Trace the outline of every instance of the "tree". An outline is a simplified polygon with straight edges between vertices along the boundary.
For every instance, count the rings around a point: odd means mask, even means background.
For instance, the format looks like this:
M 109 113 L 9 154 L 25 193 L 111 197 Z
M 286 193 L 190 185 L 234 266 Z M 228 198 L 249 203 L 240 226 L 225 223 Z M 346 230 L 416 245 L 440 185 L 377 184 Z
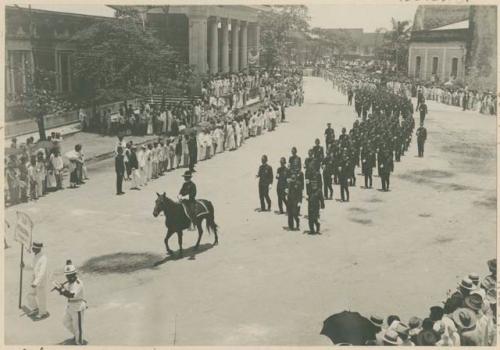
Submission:
M 51 114 L 69 110 L 73 108 L 72 104 L 58 96 L 55 92 L 54 81 L 55 83 L 55 72 L 35 68 L 33 75 L 30 70 L 27 70 L 26 77 L 26 92 L 21 97 L 21 104 L 24 111 L 29 115 L 35 118 L 38 128 L 40 140 L 46 140 L 45 125 L 44 117 L 49 114 Z
M 145 27 L 137 12 L 130 10 L 123 14 L 117 19 L 102 20 L 75 34 L 71 41 L 77 46 L 74 56 L 74 72 L 77 77 L 82 80 L 84 88 L 79 92 L 95 103 L 106 102 L 110 99 L 118 100 L 151 94 L 169 80 L 176 80 L 178 75 L 180 62 L 177 53 L 167 45 L 157 38 L 152 30 Z
M 409 41 L 411 34 L 410 21 L 398 21 L 393 18 L 391 19 L 392 25 L 392 29 L 384 34 L 384 43 L 382 49 L 382 55 L 390 59 L 396 67 L 396 72 L 407 72 Z
M 263 11 L 260 16 L 261 30 L 261 44 L 262 48 L 261 57 L 261 62 L 268 67 L 274 67 L 287 61 L 291 51 L 293 44 L 291 37 L 294 32 L 305 33 L 309 30 L 309 19 L 307 6 L 302 5 L 282 5 L 278 6 L 272 6 L 269 11 Z

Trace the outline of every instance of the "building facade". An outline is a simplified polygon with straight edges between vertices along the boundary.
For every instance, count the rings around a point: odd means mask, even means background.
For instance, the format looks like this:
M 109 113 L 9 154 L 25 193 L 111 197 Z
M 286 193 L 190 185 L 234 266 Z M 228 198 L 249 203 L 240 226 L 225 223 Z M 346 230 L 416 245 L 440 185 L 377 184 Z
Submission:
M 119 6 L 111 5 L 111 7 L 119 11 L 131 7 L 139 11 L 142 15 L 147 25 L 155 27 L 161 38 L 183 56 L 185 61 L 194 67 L 197 72 L 211 74 L 243 71 L 248 68 L 249 64 L 258 64 L 258 56 L 260 44 L 260 28 L 258 20 L 259 11 L 266 11 L 266 6 L 242 6 L 236 5 L 220 6 L 216 5 L 206 6 L 197 6 L 193 5 L 185 6 L 173 5 L 169 6 Z
M 449 6 L 423 5 L 418 7 L 415 16 L 409 47 L 408 70 L 409 76 L 420 80 L 442 82 L 457 81 L 474 89 L 482 91 L 488 90 L 496 91 L 497 23 L 497 11 L 496 6 Z

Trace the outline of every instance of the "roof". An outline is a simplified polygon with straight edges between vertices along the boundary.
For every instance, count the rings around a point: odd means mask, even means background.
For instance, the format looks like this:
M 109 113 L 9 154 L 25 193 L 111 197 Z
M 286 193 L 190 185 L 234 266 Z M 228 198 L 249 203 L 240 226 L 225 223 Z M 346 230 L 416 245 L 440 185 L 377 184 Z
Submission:
M 31 12 L 35 14 L 57 15 L 77 17 L 82 18 L 114 18 L 114 16 L 104 10 L 101 13 L 100 9 L 95 6 L 91 6 L 87 8 L 87 5 L 83 6 L 59 5 L 43 5 L 33 4 L 31 7 Z M 11 6 L 6 6 L 6 11 L 22 11 L 28 13 L 29 9 L 27 5 L 17 5 Z M 112 11 L 109 8 L 103 5 L 102 8 Z M 66 10 L 64 11 L 54 10 L 56 9 Z
M 445 30 L 464 29 L 468 29 L 469 27 L 469 20 L 464 20 L 466 21 L 462 21 L 451 24 L 436 28 L 430 30 L 435 31 Z
M 466 42 L 469 38 L 470 31 L 467 29 L 445 29 L 441 30 L 432 30 L 414 31 L 412 32 L 410 42 L 423 42 L 427 43 L 432 42 L 446 42 L 455 41 Z
M 442 27 L 459 22 L 461 22 L 469 19 L 470 10 L 470 6 L 466 5 L 419 5 L 415 14 L 413 29 L 414 31 L 421 30 L 430 30 L 436 28 Z
M 363 33 L 363 29 L 361 28 L 325 28 L 324 31 L 325 31 L 332 34 L 348 34 L 352 39 L 354 41 L 360 42 L 362 39 Z

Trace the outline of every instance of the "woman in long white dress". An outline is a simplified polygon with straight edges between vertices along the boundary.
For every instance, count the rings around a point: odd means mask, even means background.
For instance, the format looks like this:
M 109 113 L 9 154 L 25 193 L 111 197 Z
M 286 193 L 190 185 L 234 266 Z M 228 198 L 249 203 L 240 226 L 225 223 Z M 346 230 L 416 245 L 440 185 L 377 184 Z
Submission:
M 241 146 L 241 142 L 242 138 L 240 125 L 239 122 L 234 121 L 233 124 L 233 125 L 235 132 L 236 146 L 237 148 Z
M 235 149 L 235 131 L 233 127 L 229 122 L 227 125 L 226 148 L 226 149 L 231 151 Z

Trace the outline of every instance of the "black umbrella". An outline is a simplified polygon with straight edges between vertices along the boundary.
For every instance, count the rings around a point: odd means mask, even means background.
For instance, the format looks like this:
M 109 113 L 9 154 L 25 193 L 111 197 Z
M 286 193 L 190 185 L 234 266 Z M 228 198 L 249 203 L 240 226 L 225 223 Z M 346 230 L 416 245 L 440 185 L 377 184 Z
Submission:
M 347 343 L 353 345 L 365 345 L 367 340 L 375 339 L 376 330 L 374 325 L 366 318 L 356 312 L 344 311 L 343 312 L 330 316 L 325 320 L 320 334 L 329 337 L 334 344 Z

